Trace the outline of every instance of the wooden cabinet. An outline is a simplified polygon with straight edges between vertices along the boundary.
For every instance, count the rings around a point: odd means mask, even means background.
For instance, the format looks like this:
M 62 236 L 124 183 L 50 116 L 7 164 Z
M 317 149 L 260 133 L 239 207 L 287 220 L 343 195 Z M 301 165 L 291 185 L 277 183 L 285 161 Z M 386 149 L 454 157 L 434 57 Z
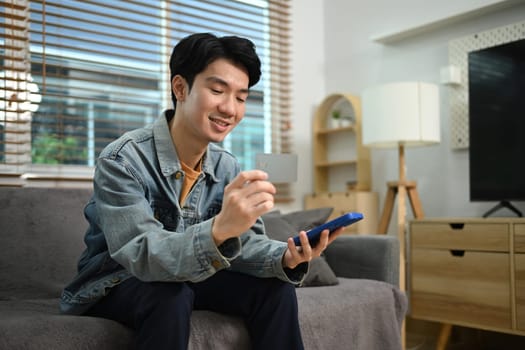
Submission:
M 446 218 L 442 219 L 418 219 L 411 221 L 409 229 L 410 247 L 408 261 L 410 308 L 410 314 L 413 318 L 516 334 L 525 335 L 525 219 L 515 218 L 457 219 Z
M 516 328 L 521 331 L 525 331 L 525 224 L 516 224 L 514 227 L 514 266 L 515 288 L 516 312 Z
M 370 165 L 370 151 L 362 145 L 361 126 L 361 106 L 359 97 L 348 94 L 332 94 L 325 98 L 315 112 L 312 128 L 313 166 L 313 193 L 305 197 L 305 208 L 308 209 L 329 206 L 334 208 L 331 219 L 350 211 L 356 211 L 364 214 L 364 220 L 346 228 L 346 233 L 377 233 L 378 215 L 378 194 L 370 191 L 371 182 Z M 334 122 L 333 115 L 335 111 L 343 121 L 342 123 Z

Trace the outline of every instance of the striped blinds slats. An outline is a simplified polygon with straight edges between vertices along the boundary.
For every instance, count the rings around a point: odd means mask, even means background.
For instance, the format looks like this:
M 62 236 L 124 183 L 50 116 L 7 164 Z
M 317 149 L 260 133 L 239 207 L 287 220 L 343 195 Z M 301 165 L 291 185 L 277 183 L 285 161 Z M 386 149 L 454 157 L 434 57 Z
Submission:
M 4 14 L 1 24 L 2 44 L 0 72 L 0 160 L 5 166 L 6 172 L 21 172 L 25 163 L 30 162 L 30 113 L 26 110 L 30 108 L 30 96 L 28 92 L 28 79 L 30 68 L 29 50 L 28 17 L 29 9 L 27 1 L 18 1 L 13 3 L 5 2 L 0 5 L 0 9 Z
M 290 75 L 290 34 L 289 7 L 288 2 L 273 0 L 269 0 L 270 55 L 270 91 L 272 123 L 272 149 L 282 153 L 288 153 L 292 152 L 291 128 L 292 128 L 291 122 L 290 91 L 291 86 Z M 285 201 L 291 199 L 291 188 L 290 184 L 277 184 L 277 200 Z
M 166 108 L 171 108 L 168 62 L 173 46 L 183 37 L 191 33 L 207 31 L 220 35 L 236 35 L 248 37 L 255 43 L 263 64 L 261 81 L 253 88 L 247 103 L 245 119 L 224 142 L 224 146 L 236 154 L 244 169 L 253 168 L 255 154 L 265 152 L 291 152 L 290 130 L 289 19 L 289 1 L 237 0 L 137 0 L 133 1 L 113 0 L 5 0 L 0 6 L 1 15 L 0 36 L 3 46 L 0 52 L 3 90 L 0 125 L 0 172 L 6 172 L 8 162 L 19 165 L 30 163 L 49 166 L 80 165 L 93 166 L 97 155 L 105 145 L 126 131 L 150 123 Z M 9 102 L 14 98 L 5 86 L 18 82 L 21 97 L 31 81 L 37 88 L 32 97 L 37 103 L 28 108 L 26 103 L 20 111 L 9 111 Z M 282 198 L 290 198 L 289 186 L 284 185 L 279 192 Z M 25 124 L 25 130 L 17 130 L 9 124 Z M 13 138 L 15 132 L 26 136 Z

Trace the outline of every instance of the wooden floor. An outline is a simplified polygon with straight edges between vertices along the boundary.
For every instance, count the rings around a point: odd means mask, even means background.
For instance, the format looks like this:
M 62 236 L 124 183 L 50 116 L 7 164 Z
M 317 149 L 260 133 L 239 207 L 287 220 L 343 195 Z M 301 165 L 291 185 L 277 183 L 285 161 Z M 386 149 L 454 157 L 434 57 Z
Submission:
M 454 326 L 446 349 L 449 350 L 521 350 L 525 349 L 525 336 L 520 336 L 463 327 Z M 406 326 L 406 350 L 435 350 L 438 337 L 441 325 L 439 323 L 416 320 L 407 317 Z

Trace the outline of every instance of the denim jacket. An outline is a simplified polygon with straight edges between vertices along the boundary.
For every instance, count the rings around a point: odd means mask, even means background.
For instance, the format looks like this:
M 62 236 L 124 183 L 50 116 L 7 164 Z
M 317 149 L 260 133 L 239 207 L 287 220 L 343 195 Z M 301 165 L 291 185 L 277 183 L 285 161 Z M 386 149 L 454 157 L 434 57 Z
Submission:
M 173 117 L 173 110 L 169 110 L 152 125 L 126 133 L 103 150 L 97 162 L 94 179 L 94 194 L 84 210 L 89 226 L 84 239 L 86 247 L 78 262 L 78 274 L 62 293 L 60 308 L 64 314 L 82 314 L 113 287 L 133 275 L 143 281 L 202 281 L 224 268 L 260 277 L 275 277 L 296 284 L 301 283 L 308 269 L 308 264 L 301 264 L 293 270 L 282 267 L 282 257 L 287 247 L 286 243 L 272 240 L 265 235 L 264 225 L 260 217 L 253 227 L 238 238 L 230 238 L 218 247 L 214 243 L 211 232 L 213 218 L 221 209 L 224 188 L 240 171 L 237 161 L 230 153 L 213 144 L 209 145 L 202 164 L 202 172 L 187 197 L 183 207 L 179 205 L 179 197 L 184 175 L 169 131 L 168 120 Z

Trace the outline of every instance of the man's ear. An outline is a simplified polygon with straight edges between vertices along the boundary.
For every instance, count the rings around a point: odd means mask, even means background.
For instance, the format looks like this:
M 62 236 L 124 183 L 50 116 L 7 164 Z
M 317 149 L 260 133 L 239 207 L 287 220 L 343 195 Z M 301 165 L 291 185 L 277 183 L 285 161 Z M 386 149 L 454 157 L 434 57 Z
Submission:
M 171 83 L 172 91 L 178 101 L 184 101 L 187 93 L 188 91 L 188 87 L 186 81 L 183 77 L 179 75 L 175 75 L 172 79 Z

